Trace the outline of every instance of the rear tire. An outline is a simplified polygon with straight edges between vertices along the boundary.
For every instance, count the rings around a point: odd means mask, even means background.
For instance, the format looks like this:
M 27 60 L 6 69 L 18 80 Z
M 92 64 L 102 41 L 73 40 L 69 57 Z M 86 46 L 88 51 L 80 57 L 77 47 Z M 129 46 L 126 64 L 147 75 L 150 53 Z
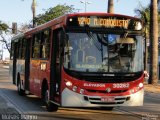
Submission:
M 58 105 L 57 105 L 53 103 L 49 100 L 49 91 L 47 86 L 43 92 L 43 100 L 45 104 L 47 111 L 52 112 L 56 112 L 58 109 Z
M 20 96 L 24 96 L 25 94 L 25 90 L 22 90 L 21 86 L 21 82 L 19 78 L 17 88 L 18 93 Z

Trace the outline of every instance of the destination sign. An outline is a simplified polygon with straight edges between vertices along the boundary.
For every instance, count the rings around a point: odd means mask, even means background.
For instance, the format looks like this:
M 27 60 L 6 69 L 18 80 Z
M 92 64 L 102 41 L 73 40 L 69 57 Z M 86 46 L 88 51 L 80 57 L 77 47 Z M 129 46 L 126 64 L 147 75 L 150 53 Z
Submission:
M 142 29 L 142 25 L 141 21 L 137 19 L 133 19 L 121 16 L 114 16 L 110 17 L 106 16 L 84 16 L 86 17 L 82 16 L 76 16 L 69 18 L 67 24 L 67 26 L 78 27 L 82 27 L 86 26 L 93 27 L 99 28 L 97 27 L 112 28 L 120 28 L 134 30 L 140 30 Z
M 96 27 L 101 26 L 103 26 L 108 28 L 119 27 L 128 28 L 129 20 L 125 20 L 115 19 L 107 18 L 109 19 L 97 18 L 92 18 L 94 19 L 83 17 L 78 17 L 78 24 L 81 26 L 85 25 L 98 26 Z

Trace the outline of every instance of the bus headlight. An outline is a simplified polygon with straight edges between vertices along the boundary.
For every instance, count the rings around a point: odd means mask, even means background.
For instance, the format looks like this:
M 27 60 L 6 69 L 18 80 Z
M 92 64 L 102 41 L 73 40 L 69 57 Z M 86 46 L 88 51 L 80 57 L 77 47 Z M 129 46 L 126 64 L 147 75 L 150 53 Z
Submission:
M 72 85 L 73 84 L 69 81 L 67 81 L 66 84 L 67 87 L 71 87 Z

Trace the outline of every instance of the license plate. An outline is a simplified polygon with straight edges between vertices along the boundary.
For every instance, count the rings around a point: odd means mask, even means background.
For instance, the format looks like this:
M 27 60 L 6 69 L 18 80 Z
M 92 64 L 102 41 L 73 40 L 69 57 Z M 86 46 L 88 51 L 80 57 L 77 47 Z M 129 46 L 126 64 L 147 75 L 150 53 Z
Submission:
M 115 100 L 115 98 L 113 97 L 102 97 L 101 100 L 103 102 L 114 102 Z

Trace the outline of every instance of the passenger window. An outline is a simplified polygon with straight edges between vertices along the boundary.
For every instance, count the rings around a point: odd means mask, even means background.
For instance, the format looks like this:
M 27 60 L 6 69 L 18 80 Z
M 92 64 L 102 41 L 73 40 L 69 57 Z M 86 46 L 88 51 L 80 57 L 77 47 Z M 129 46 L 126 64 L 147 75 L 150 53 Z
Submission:
M 23 38 L 22 40 L 21 49 L 21 58 L 24 59 L 25 58 L 26 46 L 26 39 Z
M 36 33 L 33 37 L 32 48 L 32 58 L 40 58 L 40 51 L 41 39 L 41 35 L 39 32 L 37 35 Z
M 49 30 L 45 30 L 42 34 L 41 48 L 41 58 L 47 59 L 48 57 L 49 59 L 50 49 L 50 31 Z
M 20 38 L 18 41 L 17 46 L 18 44 L 17 49 L 17 58 L 20 59 L 24 59 L 25 57 L 25 44 L 26 46 L 25 42 L 26 42 L 24 38 Z

